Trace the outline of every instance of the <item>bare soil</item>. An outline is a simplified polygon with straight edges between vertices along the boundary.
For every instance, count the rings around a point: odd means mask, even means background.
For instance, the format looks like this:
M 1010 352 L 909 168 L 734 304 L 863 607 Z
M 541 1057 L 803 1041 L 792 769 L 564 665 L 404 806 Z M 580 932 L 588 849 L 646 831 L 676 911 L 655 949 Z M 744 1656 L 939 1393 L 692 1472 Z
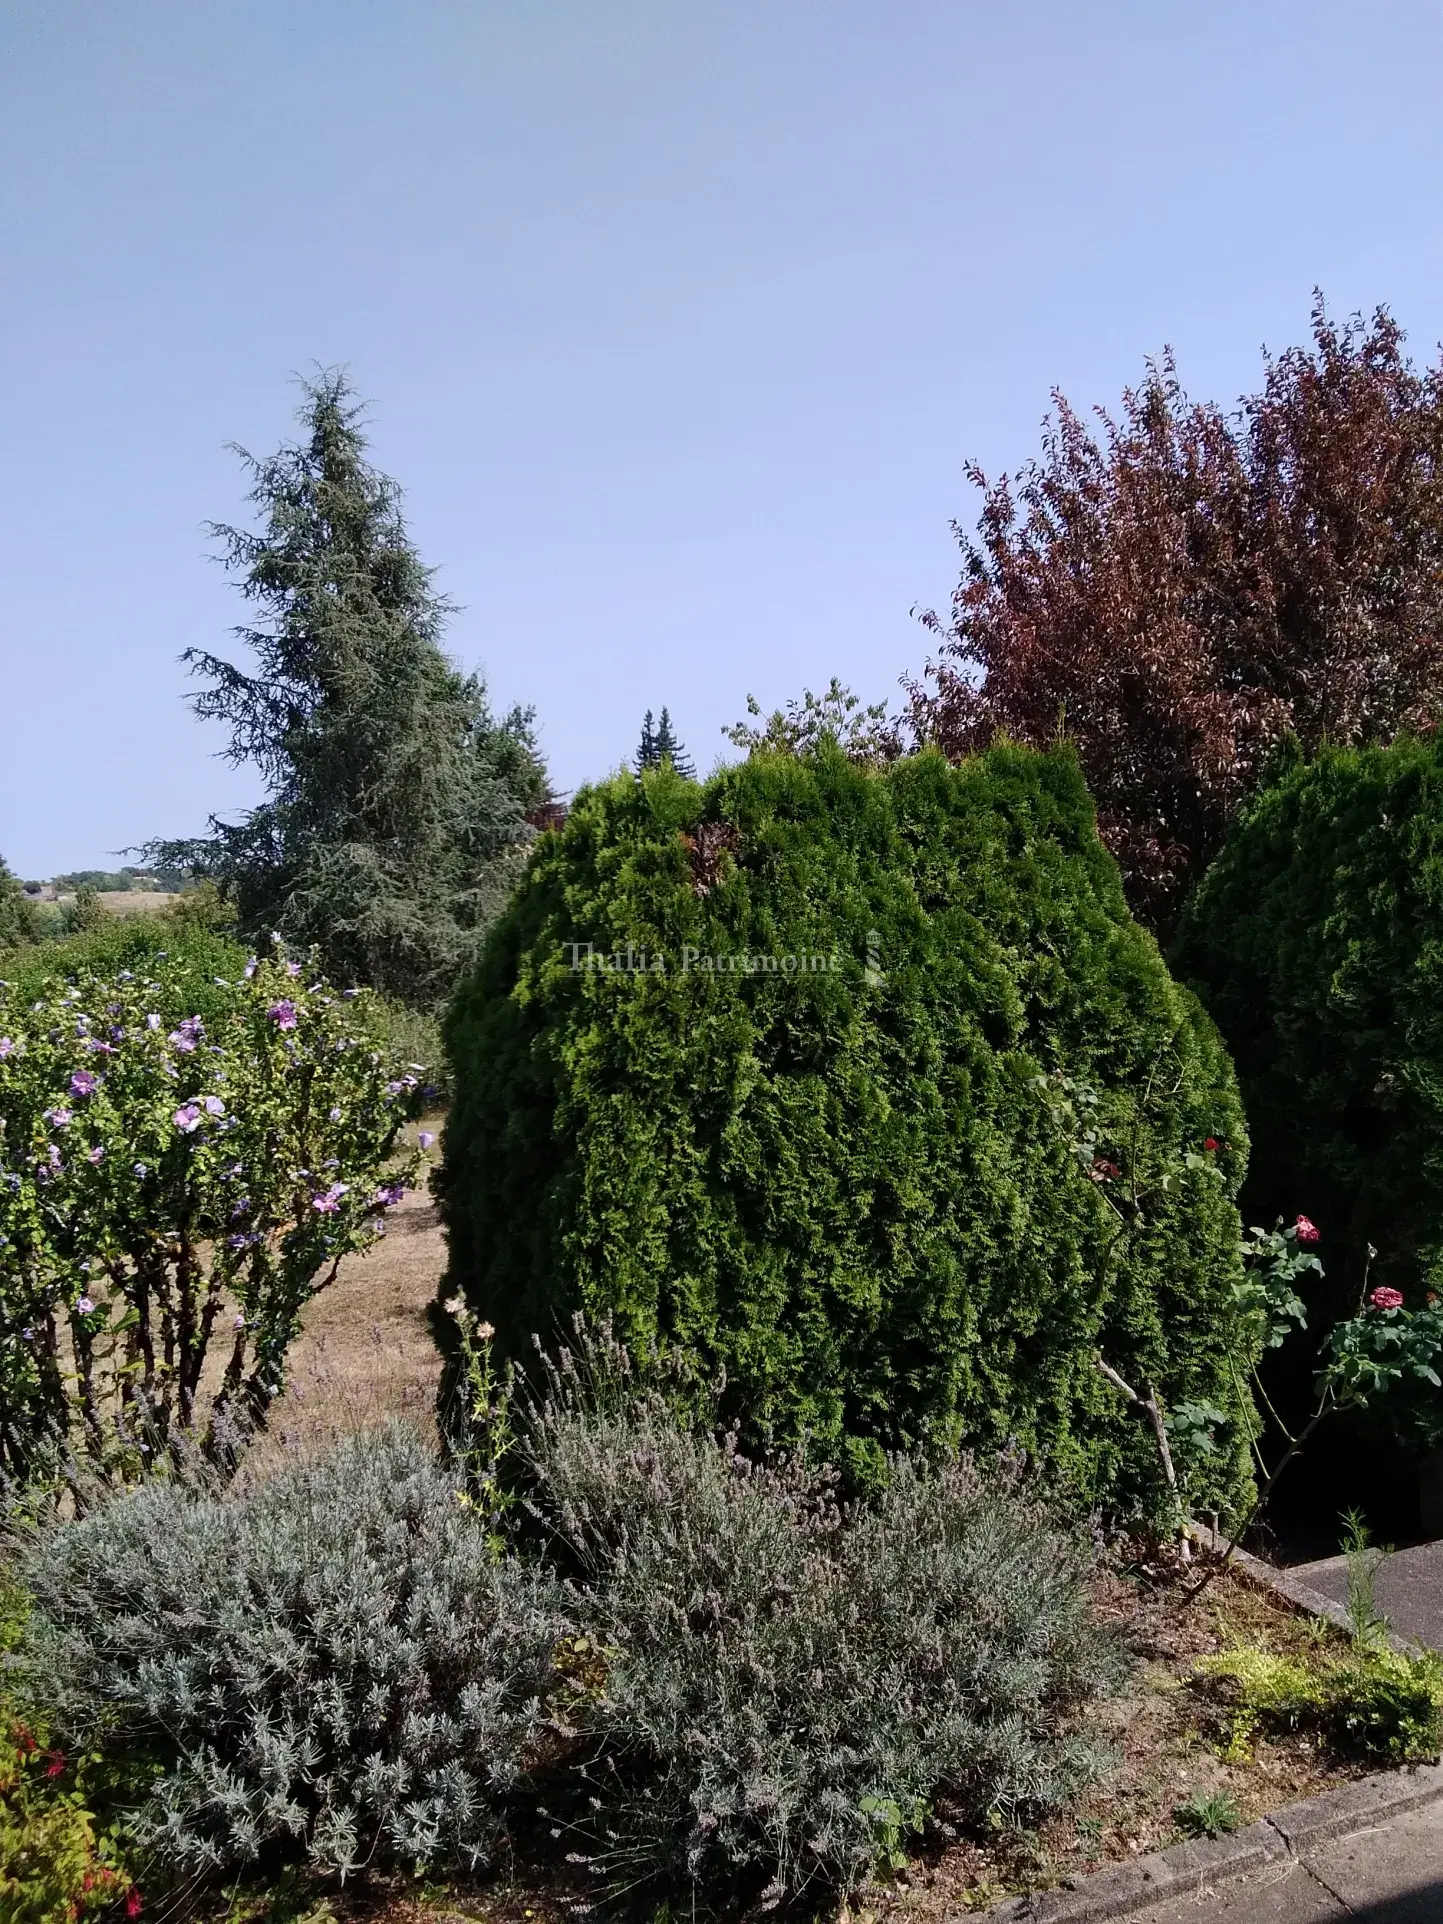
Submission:
M 1230 1796 L 1244 1826 L 1296 1799 L 1310 1797 L 1378 1766 L 1326 1750 L 1304 1732 L 1256 1736 L 1243 1758 L 1225 1762 L 1233 1721 L 1224 1686 L 1194 1675 L 1197 1659 L 1246 1641 L 1278 1654 L 1303 1657 L 1317 1649 L 1318 1630 L 1280 1600 L 1232 1570 L 1220 1575 L 1195 1605 L 1184 1598 L 1190 1580 L 1174 1572 L 1140 1570 L 1129 1576 L 1113 1569 L 1097 1577 L 1097 1608 L 1138 1661 L 1128 1689 L 1099 1710 L 1119 1751 L 1118 1769 L 1070 1808 L 1033 1831 L 1003 1832 L 989 1838 L 959 1838 L 921 1852 L 904 1876 L 859 1898 L 859 1923 L 938 1924 L 945 1913 L 981 1909 L 1013 1893 L 1056 1885 L 1063 1879 L 1172 1845 L 1184 1836 L 1174 1812 L 1196 1794 Z

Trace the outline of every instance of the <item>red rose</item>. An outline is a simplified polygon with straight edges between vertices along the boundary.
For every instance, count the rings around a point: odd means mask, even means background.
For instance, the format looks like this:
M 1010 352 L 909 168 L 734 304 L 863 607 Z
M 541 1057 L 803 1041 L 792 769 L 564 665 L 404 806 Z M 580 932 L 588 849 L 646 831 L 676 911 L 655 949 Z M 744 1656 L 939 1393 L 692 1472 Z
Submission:
M 133 1919 L 139 1915 L 142 1908 L 142 1897 L 138 1888 L 132 1887 L 126 1897 L 125 1908 L 127 1917 Z
M 47 1754 L 46 1778 L 55 1779 L 62 1775 L 66 1765 L 65 1753 L 58 1751 L 52 1751 Z
M 1220 1146 L 1218 1139 L 1209 1136 L 1204 1139 L 1203 1146 L 1206 1152 L 1216 1152 Z
M 1098 1158 L 1094 1160 L 1091 1173 L 1093 1180 L 1100 1182 L 1118 1179 L 1121 1170 L 1116 1164 L 1103 1158 Z
M 1295 1230 L 1297 1242 L 1311 1244 L 1320 1240 L 1320 1232 L 1310 1219 L 1305 1216 L 1301 1215 L 1296 1219 Z
M 1403 1307 L 1404 1298 L 1401 1292 L 1394 1288 L 1386 1286 L 1380 1286 L 1372 1291 L 1369 1298 L 1370 1303 L 1379 1310 L 1389 1310 Z

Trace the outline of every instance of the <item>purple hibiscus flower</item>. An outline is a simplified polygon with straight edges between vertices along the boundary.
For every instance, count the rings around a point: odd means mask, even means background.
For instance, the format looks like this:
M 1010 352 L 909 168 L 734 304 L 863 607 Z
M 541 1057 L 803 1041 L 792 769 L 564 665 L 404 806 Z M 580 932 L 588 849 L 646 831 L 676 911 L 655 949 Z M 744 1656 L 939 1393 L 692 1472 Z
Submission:
M 71 1096 L 78 1098 L 89 1097 L 97 1089 L 99 1079 L 95 1074 L 87 1070 L 78 1070 L 72 1074 L 69 1085 Z
M 292 1000 L 286 999 L 271 1005 L 267 1012 L 270 1019 L 274 1021 L 280 1030 L 294 1030 L 297 1025 L 297 1013 L 295 1004 Z
M 332 1184 L 323 1194 L 313 1196 L 311 1206 L 316 1211 L 329 1214 L 337 1212 L 341 1199 L 348 1191 L 349 1185 L 337 1182 Z
M 179 1132 L 187 1134 L 193 1133 L 200 1125 L 202 1118 L 202 1112 L 198 1104 L 190 1102 L 174 1111 L 172 1121 Z
M 168 1036 L 169 1045 L 179 1053 L 189 1053 L 194 1051 L 203 1037 L 204 1027 L 202 1019 L 197 1015 L 183 1020 L 175 1031 Z

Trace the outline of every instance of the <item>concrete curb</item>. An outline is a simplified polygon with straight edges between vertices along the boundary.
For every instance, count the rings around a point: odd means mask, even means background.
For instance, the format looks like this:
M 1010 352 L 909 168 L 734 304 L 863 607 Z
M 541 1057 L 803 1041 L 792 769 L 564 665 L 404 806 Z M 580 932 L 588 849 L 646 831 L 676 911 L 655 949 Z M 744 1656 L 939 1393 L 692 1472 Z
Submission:
M 1101 1924 L 1101 1920 L 1123 1917 L 1163 1900 L 1188 1895 L 1283 1860 L 1298 1859 L 1319 1844 L 1352 1834 L 1443 1799 L 1443 1764 L 1380 1774 L 1281 1809 L 1230 1837 L 1190 1841 L 1128 1863 L 1113 1866 L 1064 1887 L 1005 1900 L 978 1916 L 997 1924 Z

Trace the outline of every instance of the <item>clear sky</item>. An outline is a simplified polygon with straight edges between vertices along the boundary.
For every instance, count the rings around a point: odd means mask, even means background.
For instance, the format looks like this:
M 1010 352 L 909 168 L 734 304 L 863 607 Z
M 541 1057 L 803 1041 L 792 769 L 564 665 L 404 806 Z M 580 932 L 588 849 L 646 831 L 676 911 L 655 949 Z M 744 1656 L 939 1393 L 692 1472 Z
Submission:
M 703 768 L 753 690 L 768 707 L 836 674 L 875 699 L 928 654 L 911 609 L 947 601 L 957 573 L 949 520 L 973 514 L 963 461 L 1012 469 L 1030 454 L 1054 383 L 1081 403 L 1110 400 L 1168 342 L 1193 393 L 1229 400 L 1258 380 L 1262 351 L 1303 339 L 1315 283 L 1336 312 L 1388 302 L 1426 360 L 1443 330 L 1443 8 L 1431 0 L 537 0 L 4 0 L 0 44 L 0 851 L 25 876 L 108 863 L 111 851 L 253 800 L 254 779 L 214 759 L 222 734 L 190 718 L 176 656 L 189 643 L 222 647 L 240 609 L 200 525 L 242 515 L 242 477 L 228 440 L 265 453 L 289 430 L 293 370 L 342 361 L 373 402 L 374 457 L 404 485 L 413 535 L 458 603 L 451 651 L 485 672 L 496 700 L 534 702 L 555 781 L 568 790 L 632 754 L 643 709 L 665 705 Z

